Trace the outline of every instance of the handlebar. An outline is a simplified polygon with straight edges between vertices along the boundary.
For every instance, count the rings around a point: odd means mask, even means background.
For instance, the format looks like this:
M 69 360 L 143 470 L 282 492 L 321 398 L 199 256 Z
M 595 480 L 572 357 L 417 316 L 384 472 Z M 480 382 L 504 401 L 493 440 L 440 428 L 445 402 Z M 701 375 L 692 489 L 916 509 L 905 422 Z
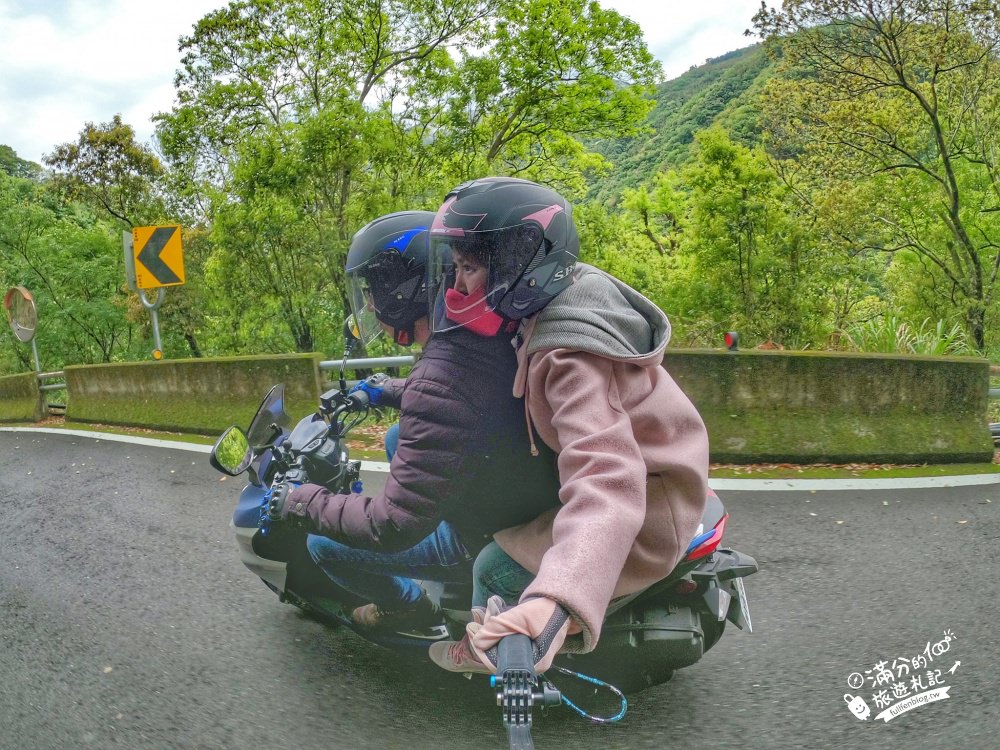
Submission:
M 320 408 L 322 413 L 329 416 L 345 412 L 357 412 L 366 411 L 370 406 L 370 399 L 367 393 L 361 390 L 350 392 L 335 388 L 321 395 L 320 400 Z

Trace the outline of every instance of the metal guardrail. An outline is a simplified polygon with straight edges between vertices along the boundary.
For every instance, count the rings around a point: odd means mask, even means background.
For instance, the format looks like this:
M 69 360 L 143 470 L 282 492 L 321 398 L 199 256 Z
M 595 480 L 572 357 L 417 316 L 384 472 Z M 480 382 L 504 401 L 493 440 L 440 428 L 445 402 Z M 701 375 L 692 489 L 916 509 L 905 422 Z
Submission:
M 363 369 L 370 369 L 387 367 L 412 366 L 417 359 L 411 355 L 402 356 L 348 359 L 344 365 L 346 370 Z M 320 370 L 325 371 L 334 370 L 339 371 L 344 360 L 324 360 L 319 363 Z

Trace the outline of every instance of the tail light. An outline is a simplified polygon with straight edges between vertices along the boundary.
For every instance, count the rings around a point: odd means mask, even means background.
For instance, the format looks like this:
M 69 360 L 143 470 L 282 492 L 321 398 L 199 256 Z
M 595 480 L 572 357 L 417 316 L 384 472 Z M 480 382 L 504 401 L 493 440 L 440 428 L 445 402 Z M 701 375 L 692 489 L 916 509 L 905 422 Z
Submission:
M 679 595 L 687 595 L 692 593 L 697 590 L 698 585 L 694 580 L 682 579 L 676 583 L 674 589 L 675 593 Z
M 693 541 L 686 554 L 685 559 L 690 561 L 704 557 L 710 554 L 716 550 L 721 542 L 729 515 L 725 514 L 716 525 L 713 530 L 698 537 Z

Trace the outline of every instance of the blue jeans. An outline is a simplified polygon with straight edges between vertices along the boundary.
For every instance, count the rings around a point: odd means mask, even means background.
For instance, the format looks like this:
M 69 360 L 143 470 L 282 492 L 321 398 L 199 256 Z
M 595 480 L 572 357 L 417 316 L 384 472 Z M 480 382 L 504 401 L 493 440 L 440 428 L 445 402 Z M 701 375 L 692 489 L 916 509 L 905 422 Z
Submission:
M 534 574 L 524 568 L 505 553 L 495 542 L 491 542 L 476 557 L 473 568 L 473 606 L 485 607 L 487 599 L 493 595 L 499 595 L 509 605 L 516 605 L 521 595 L 534 578 Z
M 384 438 L 384 444 L 388 460 L 391 461 L 397 449 L 399 438 L 399 423 L 397 422 L 392 425 L 387 431 Z
M 323 536 L 309 535 L 307 539 L 307 550 L 312 558 L 335 583 L 357 595 L 387 610 L 407 609 L 419 599 L 424 591 L 412 578 L 451 582 L 464 582 L 470 579 L 472 560 L 454 529 L 446 522 L 441 522 L 435 531 L 409 549 L 393 552 L 354 548 Z M 399 427 L 397 422 L 386 432 L 385 441 L 387 456 L 391 462 L 398 443 Z
M 452 582 L 467 582 L 471 575 L 471 559 L 452 527 L 446 522 L 441 522 L 434 532 L 409 549 L 391 552 L 354 548 L 323 536 L 308 535 L 307 548 L 311 557 L 335 583 L 386 610 L 407 609 L 419 599 L 424 591 L 412 578 Z

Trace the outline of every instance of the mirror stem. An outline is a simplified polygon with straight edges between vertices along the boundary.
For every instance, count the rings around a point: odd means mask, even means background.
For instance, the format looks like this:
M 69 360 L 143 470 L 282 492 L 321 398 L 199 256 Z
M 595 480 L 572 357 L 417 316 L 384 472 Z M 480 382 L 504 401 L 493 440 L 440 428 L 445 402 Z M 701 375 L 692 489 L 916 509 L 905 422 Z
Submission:
M 345 347 L 345 351 L 340 370 L 339 386 L 342 393 L 346 393 L 347 390 L 345 376 L 346 363 L 349 356 L 354 347 L 355 339 L 351 338 L 347 340 Z

